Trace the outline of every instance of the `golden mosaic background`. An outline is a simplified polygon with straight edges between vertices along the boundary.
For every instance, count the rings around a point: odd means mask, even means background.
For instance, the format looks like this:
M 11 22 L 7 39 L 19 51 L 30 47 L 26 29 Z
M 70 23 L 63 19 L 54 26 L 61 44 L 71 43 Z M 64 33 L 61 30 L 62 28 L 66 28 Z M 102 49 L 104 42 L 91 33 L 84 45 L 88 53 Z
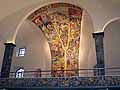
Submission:
M 51 53 L 51 57 L 52 65 L 51 63 L 52 76 L 55 77 L 59 77 L 68 76 L 66 77 L 73 76 L 77 76 L 78 74 L 78 61 L 79 51 L 80 37 L 81 25 L 82 13 L 82 9 L 73 5 L 64 3 L 55 3 L 41 8 L 37 10 L 28 17 L 28 19 L 38 26 L 42 31 L 47 39 L 50 47 Z M 56 70 L 61 70 L 59 71 L 54 71 Z M 65 70 L 69 70 L 67 71 L 63 71 Z M 74 70 L 73 71 L 69 71 L 70 70 Z

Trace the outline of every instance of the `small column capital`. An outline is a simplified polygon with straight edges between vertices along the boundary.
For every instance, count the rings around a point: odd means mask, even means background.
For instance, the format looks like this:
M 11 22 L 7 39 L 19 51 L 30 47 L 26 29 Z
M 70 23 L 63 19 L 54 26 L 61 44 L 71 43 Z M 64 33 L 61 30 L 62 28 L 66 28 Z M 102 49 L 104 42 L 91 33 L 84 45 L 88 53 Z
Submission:
M 5 45 L 7 45 L 10 46 L 8 45 L 12 46 L 16 47 L 17 46 L 13 43 L 9 43 L 7 42 L 5 43 L 3 44 Z
M 100 37 L 98 36 L 104 37 L 104 32 L 98 32 L 96 33 L 92 33 L 93 37 L 94 38 Z

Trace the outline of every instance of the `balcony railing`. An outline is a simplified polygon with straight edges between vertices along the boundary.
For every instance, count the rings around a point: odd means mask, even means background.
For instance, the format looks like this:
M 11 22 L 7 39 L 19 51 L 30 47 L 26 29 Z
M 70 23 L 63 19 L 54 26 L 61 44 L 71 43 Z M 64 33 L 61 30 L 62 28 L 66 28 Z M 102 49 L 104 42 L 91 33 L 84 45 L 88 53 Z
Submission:
M 100 70 L 103 69 L 105 70 L 105 76 L 116 76 L 120 75 L 120 68 L 116 67 L 111 67 L 113 68 L 102 68 L 88 69 L 80 69 L 76 70 L 78 72 L 79 74 L 80 75 L 76 75 L 74 76 L 87 77 L 91 77 L 101 75 L 98 73 L 101 73 Z M 37 71 L 39 70 L 35 71 L 29 71 L 31 70 L 27 71 L 23 71 L 25 72 L 23 74 L 24 78 L 29 78 L 44 77 L 54 77 L 56 76 L 51 76 L 54 75 L 50 73 L 57 72 L 59 75 L 57 77 L 66 77 L 64 74 L 64 72 L 72 73 L 72 71 L 76 71 L 74 70 L 51 70 L 53 71 L 49 70 L 41 70 Z M 16 74 L 16 72 L 10 72 L 10 74 L 9 78 L 15 78 Z M 68 77 L 70 77 L 74 75 L 69 76 L 71 75 L 67 76 Z

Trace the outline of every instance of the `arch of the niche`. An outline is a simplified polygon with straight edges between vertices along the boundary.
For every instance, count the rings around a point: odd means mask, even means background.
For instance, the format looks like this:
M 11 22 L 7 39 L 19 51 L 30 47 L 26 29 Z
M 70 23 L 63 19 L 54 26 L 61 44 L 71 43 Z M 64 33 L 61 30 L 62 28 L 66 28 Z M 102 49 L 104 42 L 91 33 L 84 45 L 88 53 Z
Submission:
M 16 38 L 21 26 L 22 26 L 22 23 L 33 13 L 37 10 L 48 5 L 58 3 L 58 4 L 62 3 L 66 4 L 70 4 L 80 8 L 83 10 L 84 13 L 85 11 L 91 20 L 93 25 L 93 30 L 94 28 L 94 24 L 91 16 L 88 12 L 87 9 L 86 9 L 81 6 L 74 4 L 70 2 L 65 3 L 67 2 L 54 2 L 56 3 L 52 2 L 51 3 L 47 4 L 49 3 L 43 5 L 43 4 L 37 7 L 36 7 L 24 16 L 20 22 L 19 23 L 16 29 L 13 37 L 13 41 L 16 42 Z M 81 23 L 81 28 L 82 26 L 82 21 Z M 78 63 L 81 61 L 79 59 Z M 81 37 L 80 40 L 81 42 Z M 83 16 L 82 17 L 83 19 Z M 94 33 L 94 30 L 93 31 Z M 79 52 L 79 54 L 80 54 L 80 53 Z M 78 65 L 78 66 L 79 66 L 80 65 Z
M 55 3 L 51 2 L 49 4 L 47 3 L 48 4 L 43 4 L 37 7 L 36 7 L 23 17 L 21 21 L 19 23 L 15 31 L 13 36 L 13 40 L 12 40 L 15 44 L 16 40 L 16 37 L 19 31 L 22 24 L 32 13 L 41 8 L 48 5 L 53 4 Z M 84 10 L 84 11 L 88 13 L 86 9 L 81 6 L 76 5 L 71 3 L 72 2 L 66 2 L 68 3 L 64 2 L 54 2 L 57 3 L 64 3 L 74 5 L 77 7 L 79 7 Z M 89 17 L 92 19 L 90 14 L 89 13 Z
M 118 20 L 120 20 L 120 17 L 115 17 L 117 18 L 114 18 L 108 21 L 103 27 L 102 32 L 104 32 L 107 27 L 108 26 L 110 26 L 108 25 Z

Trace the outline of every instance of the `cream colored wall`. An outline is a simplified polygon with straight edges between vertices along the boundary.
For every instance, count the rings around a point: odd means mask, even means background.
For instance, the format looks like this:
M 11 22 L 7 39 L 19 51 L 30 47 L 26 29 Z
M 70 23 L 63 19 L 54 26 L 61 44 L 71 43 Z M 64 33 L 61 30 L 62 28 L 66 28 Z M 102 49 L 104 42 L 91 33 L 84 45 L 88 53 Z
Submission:
M 80 59 L 80 63 L 79 61 L 80 69 L 91 69 L 92 69 L 95 64 L 96 64 L 95 50 L 94 46 L 95 48 L 94 40 L 92 36 L 93 30 L 94 32 L 93 22 L 90 17 L 88 13 L 85 11 L 83 11 L 82 23 L 81 30 L 80 45 L 80 57 L 79 55 Z M 80 76 L 89 76 L 94 74 L 92 73 L 88 73 L 88 71 L 86 70 L 87 71 L 82 71 L 80 72 Z
M 51 57 L 50 52 L 49 46 L 46 39 L 43 34 L 39 29 L 37 26 L 32 23 L 28 21 L 24 21 L 17 35 L 16 42 L 16 46 L 13 58 L 13 61 L 11 67 L 11 71 L 16 71 L 18 68 L 23 67 L 24 67 L 25 71 L 29 71 L 33 70 L 33 71 L 40 68 L 42 70 L 51 70 L 51 66 L 50 63 L 51 65 L 50 55 Z M 23 48 L 21 47 L 26 47 L 26 53 L 24 57 L 16 57 L 16 52 L 17 48 Z
M 107 25 L 104 32 L 105 36 L 104 34 L 104 45 L 105 59 L 105 67 L 109 68 L 112 67 L 120 67 L 120 41 L 119 43 L 120 37 L 120 19 L 115 21 L 114 21 L 109 24 L 108 23 L 108 27 Z M 106 73 L 109 74 L 117 74 L 118 76 L 118 74 L 114 72 L 112 73 Z M 118 71 L 120 70 L 116 70 L 114 71 Z

